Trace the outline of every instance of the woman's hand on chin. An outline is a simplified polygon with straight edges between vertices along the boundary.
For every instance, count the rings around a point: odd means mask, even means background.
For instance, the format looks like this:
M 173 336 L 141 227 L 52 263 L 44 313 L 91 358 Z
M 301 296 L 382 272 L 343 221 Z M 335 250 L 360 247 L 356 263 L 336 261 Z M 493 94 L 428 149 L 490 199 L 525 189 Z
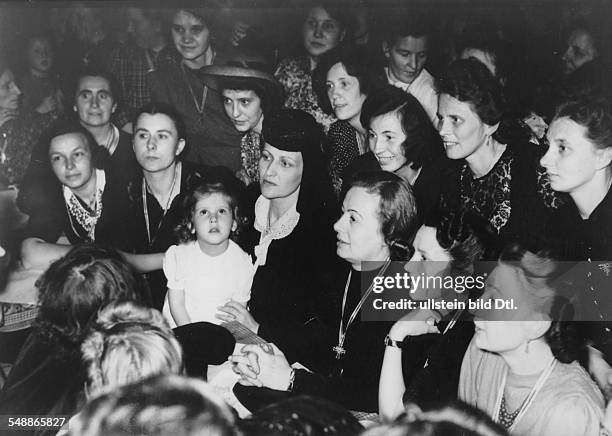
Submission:
M 230 362 L 232 362 L 235 372 L 241 375 L 240 384 L 268 387 L 276 390 L 287 391 L 290 385 L 292 369 L 284 355 L 277 346 L 271 343 L 273 354 L 272 354 L 263 349 L 260 345 L 249 344 L 244 346 L 241 351 L 243 355 L 236 355 L 230 356 Z
M 238 321 L 255 333 L 257 333 L 260 325 L 255 320 L 247 309 L 244 304 L 231 300 L 223 306 L 218 307 L 219 312 L 215 316 L 219 319 L 227 322 Z
M 432 333 L 440 333 L 435 323 L 441 319 L 441 315 L 434 311 L 427 309 L 415 309 L 405 315 L 393 325 L 389 333 L 389 337 L 393 340 L 397 341 L 401 341 L 408 336 L 417 336 Z

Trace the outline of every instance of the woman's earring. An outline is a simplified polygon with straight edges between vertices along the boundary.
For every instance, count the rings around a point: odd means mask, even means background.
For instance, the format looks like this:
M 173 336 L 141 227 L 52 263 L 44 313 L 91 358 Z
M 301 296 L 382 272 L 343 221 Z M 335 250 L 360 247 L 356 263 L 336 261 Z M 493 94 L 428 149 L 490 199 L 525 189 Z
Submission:
M 531 341 L 532 340 L 528 340 L 525 345 L 525 351 L 524 349 L 525 354 L 528 354 L 529 352 L 529 345 Z

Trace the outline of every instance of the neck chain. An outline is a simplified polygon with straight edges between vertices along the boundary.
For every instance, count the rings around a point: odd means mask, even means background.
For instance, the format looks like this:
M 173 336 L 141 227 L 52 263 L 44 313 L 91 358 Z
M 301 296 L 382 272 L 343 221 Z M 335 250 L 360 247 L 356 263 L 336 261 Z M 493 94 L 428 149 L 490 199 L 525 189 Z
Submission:
M 332 349 L 336 354 L 336 359 L 341 359 L 346 352 L 344 345 L 347 332 L 366 300 L 373 291 L 374 281 L 373 279 L 368 289 L 363 295 L 355 308 L 349 317 L 346 327 L 344 329 L 344 320 L 343 322 L 349 288 L 352 276 L 352 267 L 347 279 L 345 287 L 342 305 L 342 309 L 338 337 L 338 345 L 333 347 Z M 377 274 L 377 277 L 385 273 L 391 263 L 390 259 L 387 259 Z
M 556 364 L 557 360 L 553 357 L 546 369 L 542 372 L 537 381 L 519 408 L 519 410 L 508 429 L 509 433 L 520 421 L 522 419 L 533 402 L 536 396 L 541 390 L 553 371 Z M 504 396 L 504 391 L 506 386 L 508 371 L 507 365 L 502 378 L 502 379 L 494 410 L 494 416 L 493 418 L 495 422 L 499 422 L 502 403 Z M 513 413 L 508 415 L 515 415 Z
M 203 84 L 202 94 L 200 103 L 199 104 L 193 88 L 189 80 L 187 72 L 183 63 L 181 61 L 181 68 L 183 72 L 183 77 L 191 96 L 197 111 L 201 118 L 203 116 L 206 99 L 207 98 L 208 86 Z M 216 56 L 216 52 L 212 50 L 212 55 L 211 60 L 209 65 L 213 64 Z
M 151 235 L 147 200 L 146 196 L 148 185 L 144 176 L 143 175 L 142 190 L 143 214 L 144 215 L 148 244 L 150 248 L 152 246 L 156 239 L 164 219 L 170 206 L 172 198 L 172 194 L 174 190 L 176 183 L 178 171 L 175 164 L 174 171 L 174 175 L 173 179 L 172 184 L 168 193 L 168 196 L 165 207 L 163 208 L 163 212 L 162 216 L 152 237 Z

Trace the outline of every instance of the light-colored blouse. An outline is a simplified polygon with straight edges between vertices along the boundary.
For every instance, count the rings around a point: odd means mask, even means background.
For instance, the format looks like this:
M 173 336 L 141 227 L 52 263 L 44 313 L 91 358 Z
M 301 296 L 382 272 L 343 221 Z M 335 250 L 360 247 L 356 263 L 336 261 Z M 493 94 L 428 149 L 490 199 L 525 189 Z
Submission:
M 585 370 L 576 361 L 568 365 L 557 361 L 551 373 L 521 419 L 510 430 L 510 435 L 531 436 L 588 436 L 600 434 L 600 422 L 603 415 L 604 402 L 602 394 Z M 503 382 L 504 375 L 507 371 L 507 365 L 500 355 L 478 349 L 473 339 L 463 359 L 459 384 L 459 398 L 469 404 L 479 408 L 492 417 L 498 415 L 495 409 L 500 389 L 504 389 Z

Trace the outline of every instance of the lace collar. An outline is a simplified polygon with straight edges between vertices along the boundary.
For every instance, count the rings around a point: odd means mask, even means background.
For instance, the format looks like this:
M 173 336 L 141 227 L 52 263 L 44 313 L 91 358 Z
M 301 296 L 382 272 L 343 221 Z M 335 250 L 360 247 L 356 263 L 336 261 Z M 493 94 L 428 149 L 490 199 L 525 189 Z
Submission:
M 102 197 L 105 186 L 105 175 L 104 170 L 96 169 L 96 185 L 93 209 L 89 209 L 76 195 L 71 189 L 64 185 L 62 187 L 64 199 L 68 214 L 70 224 L 73 231 L 77 236 L 80 234 L 74 226 L 74 219 L 85 231 L 89 242 L 95 241 L 95 231 L 96 225 L 101 215 L 103 206 L 102 203 Z
M 268 226 L 268 218 L 271 201 L 261 194 L 255 204 L 255 220 L 254 227 L 261 233 L 259 244 L 255 247 L 256 265 L 265 265 L 267 257 L 268 248 L 271 242 L 276 239 L 282 239 L 288 236 L 295 228 L 299 221 L 300 215 L 296 208 L 297 204 L 295 204 L 284 213 L 272 226 Z

